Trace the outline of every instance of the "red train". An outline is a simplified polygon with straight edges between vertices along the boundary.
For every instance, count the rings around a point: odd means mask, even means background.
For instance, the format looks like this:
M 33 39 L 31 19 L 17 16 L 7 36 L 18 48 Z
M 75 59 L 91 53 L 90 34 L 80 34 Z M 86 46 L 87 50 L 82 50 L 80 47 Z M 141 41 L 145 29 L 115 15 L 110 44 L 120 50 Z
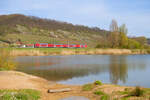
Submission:
M 34 43 L 34 48 L 87 48 L 87 45 L 81 45 L 67 44 L 55 44 L 41 43 L 36 43 L 35 45 Z

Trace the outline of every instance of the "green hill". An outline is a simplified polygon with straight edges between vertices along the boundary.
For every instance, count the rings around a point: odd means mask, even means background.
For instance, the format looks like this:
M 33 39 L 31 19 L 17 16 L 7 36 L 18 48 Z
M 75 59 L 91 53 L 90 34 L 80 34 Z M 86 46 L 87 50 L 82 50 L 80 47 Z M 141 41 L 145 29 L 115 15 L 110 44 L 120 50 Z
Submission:
M 74 25 L 70 23 L 57 21 L 55 20 L 47 19 L 43 19 L 31 16 L 27 16 L 19 14 L 13 14 L 11 15 L 1 15 L 0 18 L 0 43 L 4 43 L 9 44 L 17 42 L 18 40 L 26 44 L 29 43 L 58 43 L 65 44 L 69 42 L 69 43 L 78 44 L 87 44 L 91 47 L 95 47 L 97 44 L 102 42 L 105 41 L 106 38 L 109 32 L 109 31 L 102 30 L 96 27 L 90 27 L 79 25 Z

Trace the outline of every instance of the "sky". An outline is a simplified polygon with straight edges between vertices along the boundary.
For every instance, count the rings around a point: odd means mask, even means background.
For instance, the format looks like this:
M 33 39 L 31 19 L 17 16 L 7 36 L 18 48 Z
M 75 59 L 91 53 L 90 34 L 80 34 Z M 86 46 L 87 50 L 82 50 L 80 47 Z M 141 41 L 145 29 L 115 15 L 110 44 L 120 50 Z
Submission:
M 54 19 L 59 21 L 63 21 L 75 24 L 84 25 L 91 27 L 98 27 L 101 29 L 109 30 L 110 22 L 111 24 L 112 19 L 115 19 L 118 23 L 119 27 L 122 24 L 126 24 L 126 25 L 128 29 L 128 36 L 145 36 L 150 38 L 150 0 L 0 0 L 0 15 L 13 14 L 23 14 L 31 16 L 36 16 L 42 18 Z

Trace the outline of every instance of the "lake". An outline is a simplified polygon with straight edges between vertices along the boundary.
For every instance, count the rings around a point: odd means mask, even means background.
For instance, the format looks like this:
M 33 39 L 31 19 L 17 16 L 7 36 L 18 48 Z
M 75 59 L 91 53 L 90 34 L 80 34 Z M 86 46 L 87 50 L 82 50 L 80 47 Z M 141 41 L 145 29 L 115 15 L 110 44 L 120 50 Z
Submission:
M 57 82 L 63 84 L 80 85 L 88 83 L 93 82 L 96 80 L 100 80 L 104 83 L 108 83 L 121 85 L 130 86 L 140 86 L 150 88 L 150 55 L 72 55 L 68 56 L 26 56 L 18 57 L 14 60 L 18 63 L 17 71 L 21 71 L 30 74 L 42 77 L 48 80 Z

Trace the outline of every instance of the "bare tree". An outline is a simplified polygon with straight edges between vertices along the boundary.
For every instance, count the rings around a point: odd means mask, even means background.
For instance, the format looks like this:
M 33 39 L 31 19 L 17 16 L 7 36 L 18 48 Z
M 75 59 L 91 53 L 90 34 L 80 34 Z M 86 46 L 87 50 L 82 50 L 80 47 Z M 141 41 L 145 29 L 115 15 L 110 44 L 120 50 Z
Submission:
M 110 25 L 110 31 L 109 40 L 112 48 L 118 47 L 119 45 L 119 37 L 118 26 L 117 21 L 113 19 Z
M 118 32 L 118 26 L 117 21 L 113 19 L 110 25 L 110 31 L 113 32 Z

